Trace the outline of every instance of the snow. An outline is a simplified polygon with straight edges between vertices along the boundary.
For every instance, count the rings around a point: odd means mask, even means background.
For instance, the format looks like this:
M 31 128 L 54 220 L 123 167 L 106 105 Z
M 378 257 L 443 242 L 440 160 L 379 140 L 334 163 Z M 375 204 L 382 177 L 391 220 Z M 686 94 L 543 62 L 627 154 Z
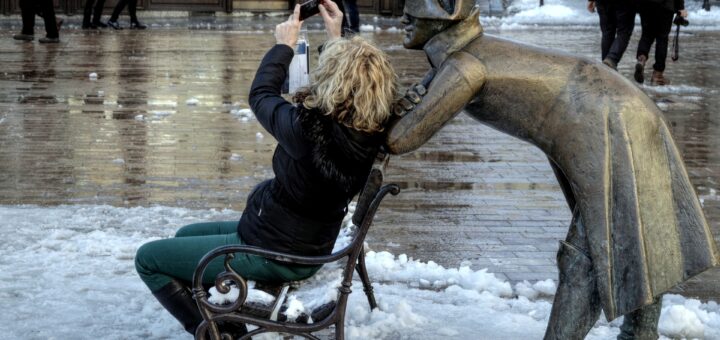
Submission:
M 200 100 L 194 97 L 192 97 L 188 99 L 187 98 L 186 105 L 191 106 L 195 106 L 199 104 L 200 102 Z
M 254 114 L 251 109 L 247 108 L 234 108 L 236 109 L 231 109 L 230 114 L 238 118 L 238 120 L 243 122 L 247 122 L 254 118 Z
M 678 94 L 682 95 L 689 94 L 700 94 L 708 90 L 698 87 L 687 85 L 671 85 L 657 86 L 642 84 L 644 85 L 640 85 L 644 91 L 657 94 Z
M 4 311 L 0 316 L 0 334 L 6 339 L 192 339 L 154 299 L 135 272 L 133 259 L 136 249 L 147 241 L 171 236 L 180 226 L 201 221 L 236 220 L 241 213 L 230 210 L 196 210 L 163 206 L 124 208 L 96 205 L 70 205 L 50 207 L 24 206 L 0 206 L 0 232 L 4 237 L 0 247 L 0 298 Z M 476 270 L 464 263 L 456 268 L 445 268 L 426 259 L 414 259 L 405 255 L 370 251 L 366 260 L 380 310 L 370 311 L 359 280 L 354 283 L 347 311 L 346 334 L 349 339 L 541 339 L 548 320 L 555 283 L 550 280 L 518 283 L 514 288 L 507 282 L 482 269 Z M 659 329 L 664 338 L 720 338 L 720 309 L 714 300 L 706 303 L 676 295 L 665 295 Z M 290 309 L 294 314 L 335 298 L 335 287 L 339 286 L 340 265 L 332 264 L 325 267 L 301 286 L 301 290 L 289 292 Z M 613 339 L 619 331 L 620 319 L 607 323 L 602 316 L 587 339 Z M 347 221 L 336 248 L 348 243 L 351 233 Z M 268 297 L 251 290 L 249 297 L 254 301 Z
M 481 12 L 481 22 L 484 26 L 508 30 L 515 29 L 534 29 L 538 27 L 557 26 L 568 28 L 598 28 L 599 22 L 597 13 L 591 13 L 586 9 L 587 1 L 558 0 L 546 0 L 544 6 L 538 6 L 539 0 L 514 0 L 508 7 L 504 16 L 491 16 Z M 681 30 L 697 30 L 720 29 L 720 10 L 719 6 L 713 6 L 710 11 L 706 11 L 701 8 L 702 1 L 686 1 L 685 5 L 689 13 L 688 18 L 690 25 Z M 635 20 L 638 25 L 635 30 L 639 29 L 640 19 L 638 15 Z
M 565 0 L 545 0 L 545 6 L 539 6 L 539 0 L 515 0 L 509 2 L 508 7 L 503 11 L 497 12 L 500 6 L 494 5 L 492 14 L 488 12 L 488 7 L 481 7 L 480 21 L 485 28 L 503 30 L 522 30 L 544 28 L 557 28 L 568 30 L 568 34 L 572 34 L 572 30 L 580 29 L 587 30 L 599 30 L 599 18 L 597 12 L 592 13 L 587 10 L 587 1 Z M 701 9 L 702 1 L 686 1 L 685 5 L 689 13 L 688 18 L 690 25 L 682 28 L 681 32 L 704 30 L 720 30 L 720 6 L 713 5 L 710 12 Z M 371 20 L 364 21 L 360 26 L 360 32 L 377 32 L 404 33 L 402 25 L 387 27 L 381 24 L 376 17 Z M 636 25 L 635 31 L 640 31 L 640 19 L 639 15 L 635 17 Z M 311 28 L 322 30 L 322 25 Z
M 97 80 L 98 78 L 98 74 L 94 72 L 93 72 L 91 73 L 90 73 L 88 77 L 89 77 L 90 80 Z
M 553 296 L 557 287 L 553 280 L 548 279 L 543 281 L 538 281 L 534 284 L 529 282 L 526 280 L 515 285 L 515 291 L 517 295 L 530 299 L 535 299 L 541 296 Z

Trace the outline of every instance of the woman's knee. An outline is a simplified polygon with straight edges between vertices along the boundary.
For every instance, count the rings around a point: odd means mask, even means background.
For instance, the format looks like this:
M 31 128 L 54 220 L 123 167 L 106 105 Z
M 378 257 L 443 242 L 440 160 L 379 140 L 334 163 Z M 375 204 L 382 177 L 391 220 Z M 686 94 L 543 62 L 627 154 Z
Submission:
M 146 243 L 139 247 L 136 253 L 135 260 L 135 264 L 136 270 L 139 274 L 144 275 L 150 275 L 155 272 L 154 267 L 155 263 L 152 259 L 158 250 L 157 245 L 157 241 L 152 241 L 147 243 Z
M 205 223 L 194 223 L 192 224 L 186 225 L 182 227 L 177 230 L 174 237 L 181 237 L 194 236 L 199 228 L 201 228 L 201 226 Z
M 237 232 L 237 221 L 220 221 L 216 222 L 201 222 L 187 225 L 182 227 L 176 232 L 175 237 L 203 236 L 208 235 L 212 235 L 225 234 Z

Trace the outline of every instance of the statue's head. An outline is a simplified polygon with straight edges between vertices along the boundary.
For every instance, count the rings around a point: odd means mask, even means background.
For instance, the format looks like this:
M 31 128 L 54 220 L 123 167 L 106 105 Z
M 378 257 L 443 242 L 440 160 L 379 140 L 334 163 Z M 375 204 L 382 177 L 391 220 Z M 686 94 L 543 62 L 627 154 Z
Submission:
M 470 15 L 475 4 L 474 0 L 406 0 L 404 8 L 404 16 L 402 22 L 405 25 L 406 35 L 403 42 L 404 48 L 415 49 L 422 49 L 426 42 L 431 38 L 456 23 L 465 19 Z

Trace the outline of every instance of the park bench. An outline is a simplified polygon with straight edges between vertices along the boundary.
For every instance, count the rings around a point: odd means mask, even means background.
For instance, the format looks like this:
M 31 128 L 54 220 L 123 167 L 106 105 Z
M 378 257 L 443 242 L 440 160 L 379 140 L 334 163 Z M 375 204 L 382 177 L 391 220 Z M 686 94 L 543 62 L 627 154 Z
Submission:
M 271 332 L 301 336 L 310 339 L 318 339 L 313 333 L 335 325 L 335 339 L 344 339 L 344 325 L 346 305 L 351 289 L 353 275 L 356 270 L 360 278 L 371 310 L 377 307 L 369 277 L 365 266 L 364 241 L 375 214 L 383 198 L 389 193 L 395 195 L 399 193 L 399 187 L 395 184 L 383 184 L 383 172 L 388 160 L 387 155 L 380 153 L 376 159 L 364 187 L 358 197 L 354 214 L 352 216 L 353 232 L 351 240 L 345 247 L 325 256 L 301 256 L 277 252 L 246 245 L 221 246 L 206 254 L 197 265 L 193 279 L 193 294 L 204 320 L 197 329 L 195 339 L 202 340 L 209 338 L 213 340 L 232 339 L 232 335 L 221 325 L 241 323 L 258 327 L 239 339 L 246 339 L 262 333 Z M 337 288 L 337 298 L 295 318 L 289 318 L 282 311 L 287 308 L 288 290 L 295 287 L 302 289 L 302 282 L 290 283 L 257 283 L 256 287 L 274 295 L 273 302 L 246 301 L 248 294 L 248 285 L 245 279 L 232 269 L 229 264 L 235 253 L 242 252 L 288 263 L 312 265 L 326 264 L 334 262 L 343 266 L 341 283 Z M 239 291 L 239 296 L 235 301 L 218 304 L 209 301 L 207 287 L 203 287 L 202 279 L 205 269 L 212 260 L 224 256 L 225 271 L 216 276 L 214 288 L 224 294 L 229 292 L 234 285 Z

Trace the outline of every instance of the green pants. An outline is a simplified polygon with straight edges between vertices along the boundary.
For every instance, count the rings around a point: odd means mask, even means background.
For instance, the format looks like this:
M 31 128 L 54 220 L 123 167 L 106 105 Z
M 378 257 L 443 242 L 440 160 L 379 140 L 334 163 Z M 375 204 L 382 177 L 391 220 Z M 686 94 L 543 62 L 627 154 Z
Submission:
M 135 259 L 136 270 L 141 278 L 154 293 L 170 282 L 173 278 L 191 282 L 195 268 L 202 257 L 211 250 L 219 246 L 243 244 L 237 232 L 238 221 L 212 222 L 187 225 L 178 230 L 174 238 L 152 241 L 143 245 L 138 249 Z M 282 282 L 300 280 L 312 276 L 322 266 L 282 265 L 259 256 L 237 253 L 231 264 L 232 268 L 238 272 L 244 279 L 252 280 Z M 220 256 L 211 262 L 205 272 L 203 279 L 204 285 L 213 283 L 216 275 L 225 270 L 223 264 L 224 256 Z

